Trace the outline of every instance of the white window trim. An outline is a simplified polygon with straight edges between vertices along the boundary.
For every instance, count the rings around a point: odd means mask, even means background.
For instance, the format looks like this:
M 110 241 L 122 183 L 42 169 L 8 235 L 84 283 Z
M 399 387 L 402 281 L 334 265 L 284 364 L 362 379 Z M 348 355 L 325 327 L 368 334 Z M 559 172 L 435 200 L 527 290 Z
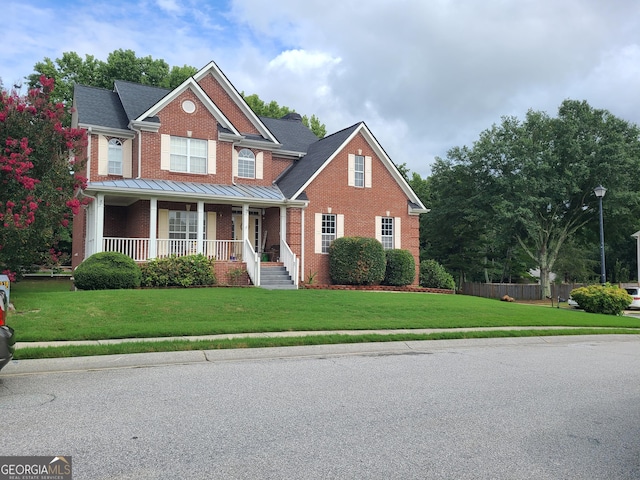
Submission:
M 256 154 L 249 149 L 244 148 L 237 152 L 237 177 L 240 178 L 253 179 L 257 178 L 257 167 Z M 245 175 L 240 175 L 241 171 L 240 164 L 243 161 L 248 162 L 253 161 L 253 171 L 251 176 Z M 252 153 L 252 158 L 239 156 L 241 155 L 239 154 L 246 151 Z
M 356 154 L 348 154 L 348 186 L 352 186 L 358 188 L 372 188 L 372 157 L 364 155 L 364 186 L 356 186 L 355 177 L 355 160 Z
M 178 173 L 196 174 L 198 175 L 207 174 L 207 170 L 209 161 L 208 148 L 208 141 L 203 139 L 194 138 L 177 136 L 170 136 L 169 147 L 169 167 L 170 171 Z M 186 170 L 178 170 L 171 168 L 171 140 L 176 139 L 186 140 L 187 149 L 186 154 Z M 191 150 L 192 143 L 196 142 L 202 142 L 206 151 L 203 157 L 192 155 Z M 192 160 L 195 156 L 199 159 L 204 159 L 204 172 L 196 172 L 192 171 Z M 185 155 L 179 154 L 183 157 Z
M 390 248 L 397 249 L 403 248 L 401 246 L 401 217 L 389 217 L 375 216 L 375 237 L 380 243 L 384 245 L 382 235 L 382 218 L 393 218 L 393 246 Z
M 343 214 L 315 213 L 315 221 L 314 230 L 315 232 L 314 253 L 326 255 L 328 252 L 322 252 L 322 223 L 323 215 L 335 215 L 336 219 L 336 226 L 335 239 L 340 238 L 344 236 L 344 225 L 345 223 Z
M 123 176 L 124 152 L 124 142 L 117 138 L 112 138 L 108 140 L 107 159 L 107 170 L 109 175 Z M 117 153 L 119 158 L 112 158 Z

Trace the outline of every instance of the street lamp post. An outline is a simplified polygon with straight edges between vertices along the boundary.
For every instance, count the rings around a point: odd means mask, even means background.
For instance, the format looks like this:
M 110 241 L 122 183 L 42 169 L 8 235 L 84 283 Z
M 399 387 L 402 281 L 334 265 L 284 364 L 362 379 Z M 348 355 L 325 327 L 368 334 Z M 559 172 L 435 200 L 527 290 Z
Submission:
M 601 268 L 601 273 L 600 278 L 602 286 L 606 283 L 605 257 L 604 248 L 604 241 L 603 218 L 603 213 L 602 200 L 607 190 L 606 188 L 600 185 L 594 189 L 594 193 L 599 200 L 599 217 L 600 239 Z

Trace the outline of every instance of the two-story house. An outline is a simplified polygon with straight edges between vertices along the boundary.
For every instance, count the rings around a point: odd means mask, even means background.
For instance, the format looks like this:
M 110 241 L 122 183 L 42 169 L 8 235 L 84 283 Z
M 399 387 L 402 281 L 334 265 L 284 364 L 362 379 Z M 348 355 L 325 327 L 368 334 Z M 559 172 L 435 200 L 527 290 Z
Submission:
M 427 211 L 363 121 L 319 140 L 294 113 L 280 119 L 257 117 L 213 61 L 174 90 L 170 90 L 116 80 L 113 91 L 79 85 L 75 86 L 72 126 L 87 129 L 88 139 L 86 173 L 89 185 L 79 194 L 93 199 L 74 220 L 73 241 L 73 267 L 97 251 L 119 251 L 139 262 L 164 256 L 200 253 L 222 262 L 243 262 L 254 285 L 261 285 L 261 259 L 281 261 L 296 285 L 313 275 L 316 283 L 330 283 L 328 268 L 328 247 L 334 239 L 343 236 L 376 237 L 385 247 L 411 250 L 418 266 L 419 244 L 419 214 Z

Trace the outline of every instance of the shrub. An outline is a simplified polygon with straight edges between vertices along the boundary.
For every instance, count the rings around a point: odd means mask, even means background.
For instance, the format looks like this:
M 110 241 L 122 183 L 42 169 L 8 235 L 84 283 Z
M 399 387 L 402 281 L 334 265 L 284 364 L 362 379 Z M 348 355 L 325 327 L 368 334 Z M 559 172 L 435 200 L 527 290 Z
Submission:
M 425 260 L 420 263 L 420 285 L 424 287 L 442 289 L 455 290 L 455 282 L 451 274 L 446 271 L 444 267 L 434 260 Z
M 133 259 L 123 254 L 116 252 L 101 252 L 92 255 L 81 263 L 74 271 L 73 276 L 75 286 L 80 289 L 85 290 L 120 289 L 128 289 L 140 287 L 141 281 L 141 274 L 140 269 Z
M 412 284 L 415 277 L 415 262 L 412 254 L 406 250 L 396 249 L 386 250 L 386 269 L 383 284 L 394 286 L 403 286 Z
M 621 315 L 625 309 L 629 306 L 633 299 L 625 290 L 609 284 L 603 285 L 592 285 L 575 289 L 571 291 L 571 296 L 586 312 L 613 315 Z
M 141 265 L 142 277 L 142 286 L 149 287 L 157 287 L 180 286 L 181 287 L 215 285 L 216 279 L 213 269 L 213 261 L 203 255 L 199 254 L 179 257 L 174 256 L 158 259 L 153 259 Z
M 329 251 L 330 276 L 333 283 L 343 285 L 369 285 L 378 284 L 384 279 L 386 263 L 384 250 L 381 243 L 374 238 L 356 237 L 341 237 L 332 242 Z

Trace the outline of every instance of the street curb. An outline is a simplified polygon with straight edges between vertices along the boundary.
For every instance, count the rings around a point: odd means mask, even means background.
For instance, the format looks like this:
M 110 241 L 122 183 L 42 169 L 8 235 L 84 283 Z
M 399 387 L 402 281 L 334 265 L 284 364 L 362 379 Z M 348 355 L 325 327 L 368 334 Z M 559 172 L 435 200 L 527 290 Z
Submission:
M 0 378 L 23 375 L 103 370 L 110 369 L 137 368 L 204 363 L 211 363 L 332 357 L 362 355 L 376 355 L 428 354 L 452 349 L 513 346 L 538 344 L 552 346 L 582 344 L 600 344 L 610 342 L 640 342 L 640 335 L 613 335 L 509 337 L 449 340 L 437 340 L 321 345 L 246 349 L 211 350 L 141 353 L 121 355 L 112 355 L 48 359 L 15 360 L 6 365 L 0 374 Z

